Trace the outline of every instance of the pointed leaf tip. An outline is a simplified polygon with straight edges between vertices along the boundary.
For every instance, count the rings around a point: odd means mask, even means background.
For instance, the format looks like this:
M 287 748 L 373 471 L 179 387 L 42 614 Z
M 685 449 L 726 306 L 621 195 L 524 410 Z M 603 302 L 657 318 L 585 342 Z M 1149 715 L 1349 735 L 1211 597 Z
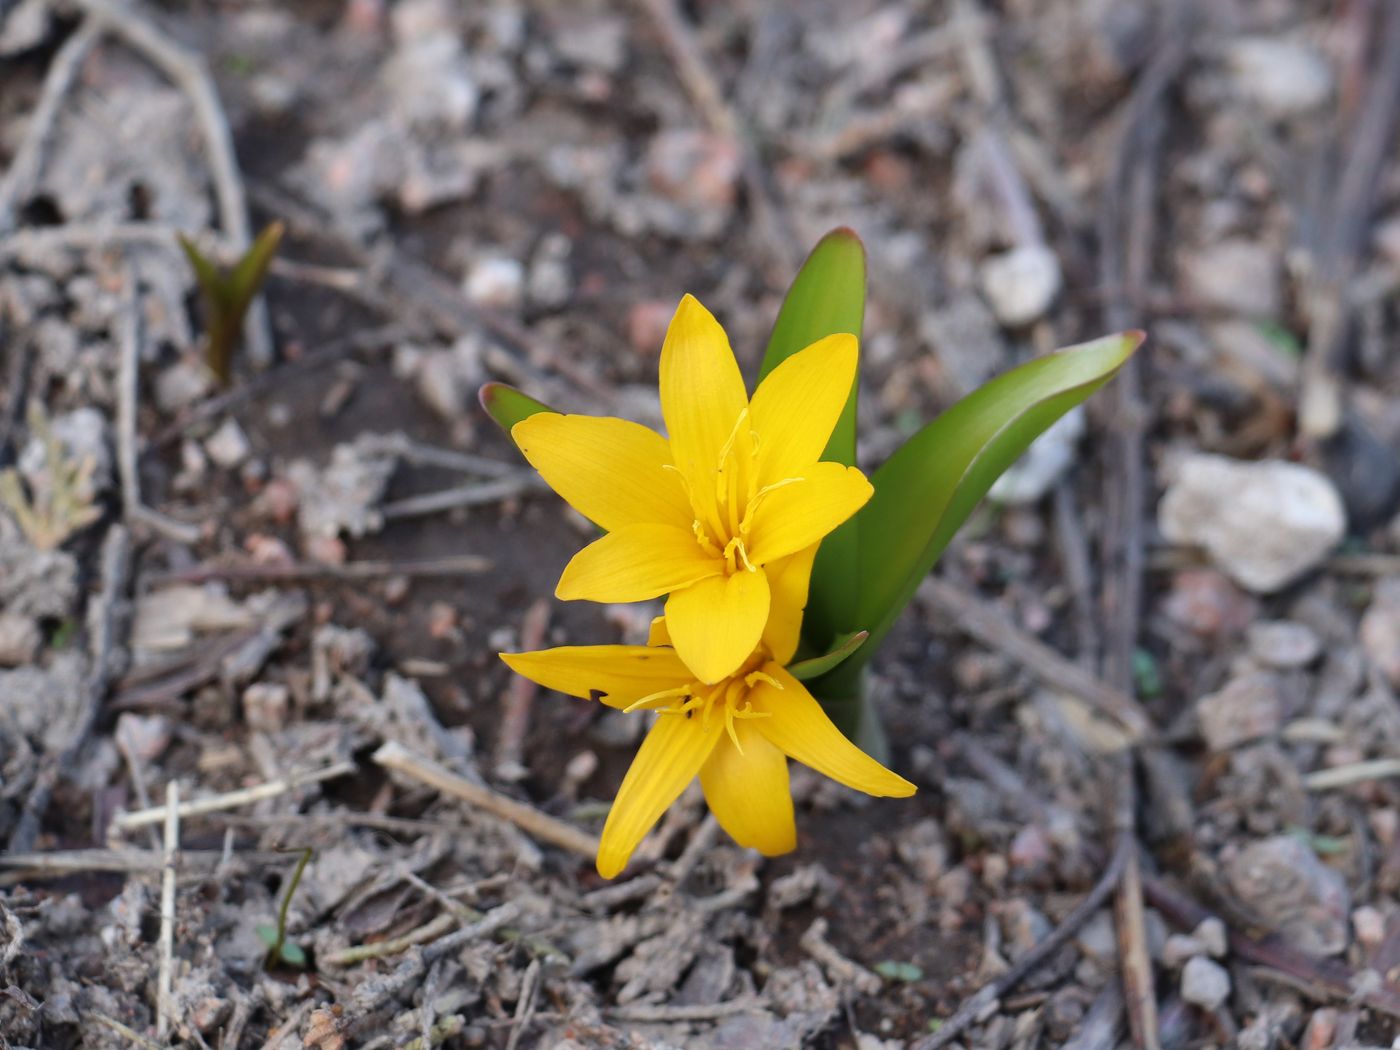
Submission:
M 480 387 L 478 399 L 484 411 L 508 434 L 517 423 L 540 412 L 555 412 L 556 410 L 508 385 L 500 382 L 490 382 Z

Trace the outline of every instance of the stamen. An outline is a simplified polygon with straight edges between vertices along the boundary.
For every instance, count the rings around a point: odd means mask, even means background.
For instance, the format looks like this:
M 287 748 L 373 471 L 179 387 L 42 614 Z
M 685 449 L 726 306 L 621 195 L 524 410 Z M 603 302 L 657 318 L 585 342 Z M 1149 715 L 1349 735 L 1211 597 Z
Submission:
M 782 684 L 772 676 L 760 670 L 755 670 L 746 676 L 744 680 L 745 684 L 751 688 L 759 682 L 764 682 L 770 685 L 779 691 L 784 690 Z
M 623 709 L 624 713 L 628 713 L 672 700 L 673 698 L 682 697 L 687 700 L 691 698 L 689 694 L 689 684 L 653 693 L 638 699 Z
M 766 495 L 778 489 L 791 484 L 807 480 L 801 477 L 783 479 L 765 486 L 757 491 L 749 500 L 743 518 L 738 527 L 739 535 L 747 535 L 751 528 L 753 515 L 757 507 Z
M 692 524 L 692 530 L 702 550 L 708 555 L 719 557 L 722 553 L 712 540 L 698 517 Z
M 736 553 L 738 561 L 741 561 L 745 570 L 751 572 L 758 571 L 749 559 L 744 542 L 739 536 L 729 541 L 724 550 L 724 555 L 728 572 L 732 574 L 739 568 L 735 558 Z

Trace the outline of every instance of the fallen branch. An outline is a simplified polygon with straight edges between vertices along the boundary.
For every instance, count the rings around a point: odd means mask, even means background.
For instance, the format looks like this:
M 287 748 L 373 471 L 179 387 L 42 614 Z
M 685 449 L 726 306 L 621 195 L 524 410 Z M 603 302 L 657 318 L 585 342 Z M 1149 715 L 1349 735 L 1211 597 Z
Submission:
M 445 794 L 451 795 L 515 825 L 534 837 L 591 860 L 596 856 L 599 844 L 597 838 L 526 804 L 504 796 L 486 786 L 469 781 L 394 741 L 388 741 L 373 754 L 373 760 L 382 767 L 427 784 Z
M 208 564 L 175 571 L 154 573 L 142 577 L 142 583 L 153 586 L 177 583 L 202 583 L 214 580 L 245 581 L 279 581 L 324 579 L 343 580 L 367 580 L 394 576 L 435 578 L 444 576 L 475 575 L 490 571 L 494 563 L 486 558 L 474 555 L 458 555 L 435 559 L 399 561 L 360 561 L 337 565 L 305 563 L 279 564 Z
M 167 785 L 164 826 L 164 852 L 160 912 L 159 957 L 157 988 L 157 1040 L 163 1044 L 167 1039 L 174 1011 L 172 998 L 174 929 L 176 916 L 176 875 L 179 845 L 179 781 L 171 780 Z
M 350 774 L 358 769 L 353 761 L 343 761 L 321 769 L 303 772 L 212 797 L 190 800 L 179 805 L 179 818 L 185 819 L 240 807 L 279 796 L 299 786 L 321 782 Z M 112 831 L 125 831 L 166 820 L 167 805 L 134 812 L 119 814 L 111 824 Z

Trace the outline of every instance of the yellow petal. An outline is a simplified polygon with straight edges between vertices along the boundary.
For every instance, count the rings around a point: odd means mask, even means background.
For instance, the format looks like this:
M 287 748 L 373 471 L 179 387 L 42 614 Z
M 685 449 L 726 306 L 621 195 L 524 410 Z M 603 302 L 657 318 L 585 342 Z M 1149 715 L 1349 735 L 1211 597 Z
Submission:
M 559 647 L 547 650 L 518 653 L 500 653 L 501 659 L 517 673 L 547 688 L 585 699 L 598 700 L 610 707 L 624 708 L 640 698 L 691 682 L 693 677 L 673 650 L 642 646 L 599 645 Z
M 739 844 L 772 857 L 795 849 L 796 833 L 786 756 L 755 729 L 753 719 L 739 719 L 734 723 L 742 754 L 726 735 L 720 738 L 700 772 L 701 783 L 707 803 L 721 826 Z
M 732 432 L 737 419 L 748 403 L 744 382 L 724 331 L 709 311 L 690 295 L 684 296 L 672 320 L 663 345 L 660 362 L 660 398 L 674 462 L 689 484 L 689 495 L 697 511 L 707 522 L 714 519 L 716 475 L 722 451 Z
M 712 577 L 671 593 L 665 607 L 667 627 L 675 651 L 701 682 L 714 683 L 735 671 L 750 656 L 760 640 L 769 610 L 769 587 L 765 572 L 740 570 L 729 576 Z
M 855 335 L 837 334 L 826 337 L 784 360 L 766 377 L 755 392 L 751 406 L 752 425 L 759 438 L 759 486 L 767 485 L 788 477 L 800 476 L 820 458 L 852 389 L 857 370 L 858 346 Z
M 815 543 L 801 551 L 769 563 L 764 570 L 767 576 L 771 595 L 769 616 L 761 638 L 773 659 L 782 666 L 788 664 L 797 648 L 804 611 L 807 601 L 813 561 L 819 545 Z
M 766 564 L 818 542 L 863 506 L 874 490 L 859 469 L 832 462 L 821 462 L 812 465 L 805 471 L 802 480 L 781 486 L 762 495 L 753 513 L 748 554 L 755 564 Z
M 666 713 L 660 716 L 644 740 L 625 777 L 610 811 L 602 834 L 597 859 L 597 869 L 604 878 L 612 878 L 622 871 L 635 848 L 660 817 L 696 776 L 712 751 L 724 725 L 724 718 L 708 719 Z
M 650 623 L 647 642 L 647 646 L 673 646 L 664 616 L 655 616 Z
M 764 665 L 763 671 L 778 681 L 782 689 L 761 681 L 748 693 L 756 710 L 767 712 L 772 716 L 753 720 L 755 728 L 788 756 L 849 787 L 874 796 L 907 797 L 915 792 L 916 786 L 887 769 L 850 742 L 830 720 L 817 702 L 800 682 L 775 663 Z
M 556 597 L 565 600 L 584 599 L 599 602 L 630 602 L 647 600 L 723 572 L 723 559 L 705 555 L 690 531 L 670 525 L 638 524 L 625 527 L 601 537 L 576 554 L 566 567 L 556 589 Z
M 516 424 L 510 434 L 529 462 L 561 497 L 585 516 L 609 532 L 638 523 L 664 523 L 688 529 L 694 516 L 681 477 L 670 465 L 670 445 L 664 437 L 642 425 L 616 418 L 538 413 Z

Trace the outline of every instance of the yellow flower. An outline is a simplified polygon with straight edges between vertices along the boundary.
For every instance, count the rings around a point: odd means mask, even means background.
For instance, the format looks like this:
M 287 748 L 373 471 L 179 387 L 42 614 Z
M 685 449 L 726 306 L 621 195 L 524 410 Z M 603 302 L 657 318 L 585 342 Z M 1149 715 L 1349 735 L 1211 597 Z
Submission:
M 660 402 L 670 440 L 641 425 L 616 418 L 539 413 L 515 424 L 511 435 L 528 460 L 564 499 L 607 532 L 569 561 L 556 590 L 558 598 L 614 602 L 644 601 L 669 593 L 664 615 L 677 654 L 701 684 L 714 685 L 733 675 L 755 650 L 768 623 L 774 574 L 790 558 L 803 555 L 869 500 L 872 486 L 857 468 L 819 460 L 853 385 L 858 354 L 855 336 L 834 334 L 793 355 L 772 371 L 750 400 L 724 330 L 699 302 L 688 294 L 681 302 L 667 332 L 660 360 Z
M 600 842 L 596 868 L 605 879 L 618 875 L 643 837 L 698 774 L 709 807 L 725 831 L 739 844 L 772 856 L 793 850 L 797 838 L 786 763 L 790 757 L 854 789 L 876 796 L 907 797 L 917 789 L 857 748 L 838 730 L 804 686 L 783 667 L 791 648 L 778 660 L 765 645 L 753 651 L 732 674 L 712 683 L 699 682 L 672 647 L 601 645 L 500 655 L 513 670 L 548 688 L 624 710 L 652 710 L 660 713 L 630 766 L 609 813 Z

